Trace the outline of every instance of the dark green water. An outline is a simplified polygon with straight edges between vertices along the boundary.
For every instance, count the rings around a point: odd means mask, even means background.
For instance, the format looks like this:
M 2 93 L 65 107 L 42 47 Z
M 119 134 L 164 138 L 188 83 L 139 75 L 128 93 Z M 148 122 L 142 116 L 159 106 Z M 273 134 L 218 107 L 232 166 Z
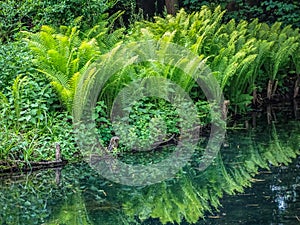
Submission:
M 72 225 L 83 224 L 111 225 L 134 224 L 152 225 L 167 224 L 214 224 L 236 224 L 287 225 L 300 224 L 300 160 L 299 156 L 300 142 L 300 121 L 290 121 L 270 125 L 258 126 L 254 129 L 247 130 L 229 130 L 226 139 L 227 146 L 221 149 L 220 153 L 213 163 L 204 171 L 199 171 L 194 168 L 197 163 L 197 153 L 193 159 L 175 178 L 156 184 L 144 187 L 131 187 L 114 183 L 101 177 L 85 163 L 73 165 L 68 165 L 62 169 L 40 171 L 29 174 L 15 175 L 8 177 L 0 176 L 0 224 L 48 224 Z

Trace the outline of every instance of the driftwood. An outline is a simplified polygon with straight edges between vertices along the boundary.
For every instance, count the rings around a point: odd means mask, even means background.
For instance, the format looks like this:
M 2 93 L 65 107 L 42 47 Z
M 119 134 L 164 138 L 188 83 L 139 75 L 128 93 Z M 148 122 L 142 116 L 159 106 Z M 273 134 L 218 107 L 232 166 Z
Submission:
M 7 162 L 3 161 L 0 161 L 0 173 L 19 172 L 25 172 L 38 170 L 43 169 L 54 168 L 58 168 L 63 166 L 67 164 L 67 162 L 66 160 L 56 161 L 52 161 L 32 162 L 28 162 L 20 160 L 16 160 Z
M 55 143 L 55 160 L 53 161 L 43 161 L 37 162 L 18 160 L 4 161 L 0 161 L 0 174 L 16 172 L 23 172 L 34 171 L 43 169 L 58 168 L 57 173 L 56 182 L 59 183 L 60 177 L 59 172 L 58 172 L 62 167 L 68 163 L 68 161 L 61 158 L 61 149 L 59 143 Z M 113 149 L 118 147 L 119 137 L 115 137 L 117 136 L 111 138 L 110 143 L 108 147 L 108 151 L 112 151 Z
M 56 143 L 55 153 L 56 159 L 55 161 L 47 161 L 33 162 L 20 160 L 4 161 L 0 161 L 0 173 L 19 172 L 25 172 L 51 168 L 59 168 L 67 164 L 67 160 L 62 160 L 61 157 L 61 152 L 59 143 Z

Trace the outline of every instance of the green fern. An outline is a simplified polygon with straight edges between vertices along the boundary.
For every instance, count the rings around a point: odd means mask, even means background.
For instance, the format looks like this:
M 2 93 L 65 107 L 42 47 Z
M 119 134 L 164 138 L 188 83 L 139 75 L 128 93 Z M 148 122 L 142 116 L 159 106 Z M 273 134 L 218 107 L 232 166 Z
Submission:
M 12 86 L 12 94 L 13 98 L 14 106 L 15 117 L 17 122 L 20 117 L 21 113 L 22 103 L 21 89 L 25 82 L 26 82 L 27 78 L 25 77 L 21 78 L 21 75 L 20 75 L 16 77 Z
M 48 26 L 43 26 L 40 32 L 33 34 L 28 32 L 25 40 L 28 42 L 29 46 L 35 55 L 35 62 L 38 71 L 44 74 L 50 81 L 52 85 L 59 95 L 62 102 L 70 113 L 72 111 L 74 94 L 78 78 L 96 57 L 98 54 L 98 49 L 95 39 L 85 40 L 80 40 L 78 27 L 70 27 L 60 26 L 60 32 L 58 33 L 52 28 Z
M 26 36 L 25 40 L 29 45 L 35 56 L 34 61 L 38 71 L 42 73 L 47 77 L 58 94 L 62 103 L 71 114 L 73 107 L 73 102 L 76 88 L 80 77 L 95 60 L 102 54 L 106 52 L 114 46 L 118 42 L 123 34 L 123 29 L 116 29 L 115 31 L 111 32 L 114 21 L 118 19 L 122 13 L 118 12 L 108 18 L 107 15 L 103 15 L 103 21 L 101 21 L 94 27 L 84 33 L 81 33 L 77 26 L 72 27 L 62 26 L 57 30 L 49 26 L 42 26 L 41 30 L 37 33 L 24 32 Z

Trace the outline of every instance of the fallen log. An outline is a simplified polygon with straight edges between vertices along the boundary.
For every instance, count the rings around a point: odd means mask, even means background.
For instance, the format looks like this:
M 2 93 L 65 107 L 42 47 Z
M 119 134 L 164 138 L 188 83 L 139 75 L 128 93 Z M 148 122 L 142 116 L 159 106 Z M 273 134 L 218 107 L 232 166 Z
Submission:
M 38 170 L 52 168 L 59 168 L 67 164 L 68 161 L 61 158 L 61 151 L 59 143 L 56 143 L 55 150 L 56 150 L 55 154 L 56 158 L 55 161 L 46 161 L 34 162 L 28 161 L 18 160 L 0 161 L 0 174 L 4 173 L 21 172 L 35 171 Z
M 43 169 L 54 168 L 58 168 L 63 166 L 67 164 L 68 160 L 52 161 L 30 162 L 30 161 L 15 160 L 13 161 L 0 161 L 0 173 L 22 172 L 34 171 Z

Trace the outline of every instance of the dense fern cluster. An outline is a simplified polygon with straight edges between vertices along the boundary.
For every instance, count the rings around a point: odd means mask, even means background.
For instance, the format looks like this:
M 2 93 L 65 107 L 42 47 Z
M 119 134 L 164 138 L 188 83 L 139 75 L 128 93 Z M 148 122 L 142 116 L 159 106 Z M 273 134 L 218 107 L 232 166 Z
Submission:
M 279 83 L 279 88 L 283 86 L 284 79 L 288 77 L 293 70 L 297 69 L 297 74 L 299 74 L 299 61 L 298 59 L 300 50 L 299 43 L 300 37 L 298 29 L 293 29 L 289 26 L 284 27 L 278 22 L 271 26 L 264 23 L 259 23 L 257 19 L 250 23 L 243 21 L 236 23 L 234 19 L 227 23 L 222 23 L 222 18 L 225 12 L 218 7 L 213 11 L 206 7 L 202 7 L 202 11 L 188 14 L 182 9 L 175 17 L 167 16 L 166 18 L 156 17 L 154 22 L 144 21 L 136 23 L 133 29 L 130 39 L 152 38 L 157 40 L 163 37 L 166 33 L 171 32 L 172 34 L 170 41 L 188 48 L 195 53 L 206 58 L 206 62 L 219 82 L 225 96 L 238 111 L 245 111 L 250 103 L 258 101 L 257 91 L 264 98 L 272 99 L 277 93 Z
M 22 32 L 31 51 L 24 50 L 7 54 L 8 63 L 3 62 L 2 86 L 9 86 L 1 91 L 1 115 L 7 116 L 10 108 L 10 117 L 15 118 L 16 123 L 12 125 L 16 129 L 16 133 L 29 129 L 22 122 L 46 120 L 48 110 L 43 108 L 54 104 L 56 95 L 49 91 L 46 81 L 47 78 L 60 100 L 70 114 L 74 108 L 74 98 L 80 98 L 84 104 L 87 93 L 79 92 L 75 95 L 80 80 L 92 85 L 94 77 L 90 66 L 97 67 L 99 71 L 111 72 L 108 68 L 121 62 L 124 67 L 111 76 L 104 84 L 98 99 L 104 101 L 108 114 L 120 90 L 133 81 L 146 78 L 161 77 L 168 79 L 180 86 L 190 95 L 197 104 L 202 104 L 205 96 L 191 77 L 186 75 L 182 70 L 171 64 L 166 65 L 153 61 L 131 64 L 124 61 L 123 57 L 115 58 L 114 54 L 125 44 L 132 44 L 133 49 L 137 43 L 153 39 L 162 43 L 172 43 L 188 50 L 199 57 L 208 66 L 223 92 L 226 99 L 230 100 L 232 112 L 247 112 L 251 103 L 256 104 L 270 100 L 289 91 L 290 96 L 294 97 L 298 96 L 300 80 L 300 61 L 299 30 L 289 26 L 283 27 L 280 22 L 270 26 L 257 20 L 250 22 L 242 21 L 237 23 L 234 19 L 227 23 L 221 23 L 225 12 L 219 7 L 213 11 L 204 6 L 201 11 L 189 14 L 183 10 L 179 11 L 176 16 L 156 17 L 154 21 L 142 21 L 132 24 L 130 28 L 114 29 L 113 24 L 121 14 L 117 13 L 109 18 L 104 17 L 93 28 L 80 31 L 80 21 L 74 21 L 74 26 L 62 26 L 58 29 L 50 26 L 43 26 L 39 32 Z M 49 105 L 35 106 L 29 98 L 24 99 L 25 93 L 32 93 L 37 92 L 49 96 L 40 98 Z M 101 123 L 108 132 L 102 135 L 108 140 L 112 134 L 111 124 Z M 204 114 L 198 115 L 202 124 L 209 123 L 206 110 Z M 30 76 L 30 86 L 21 83 L 23 75 Z M 163 91 L 169 88 L 169 92 L 173 91 L 170 85 L 161 86 L 158 82 L 157 89 Z M 166 44 L 161 47 L 157 55 L 162 56 L 166 53 Z M 22 75 L 15 79 L 15 84 L 22 84 L 19 88 L 8 88 L 13 85 L 12 80 L 18 75 Z M 195 62 L 178 64 L 191 68 L 195 66 Z M 294 83 L 293 90 L 287 90 L 287 82 Z M 12 56 L 15 60 L 22 56 L 22 61 L 18 64 L 11 60 Z M 139 92 L 144 86 L 140 85 L 134 91 Z M 18 68 L 16 75 L 11 71 L 14 67 Z M 150 121 L 142 116 L 138 121 Z M 29 64 L 32 59 L 34 63 L 34 68 Z M 12 127 L 5 125 L 9 132 Z M 34 94 L 26 94 L 26 96 L 37 96 Z M 137 127 L 148 127 L 141 124 Z M 139 49 L 141 53 L 147 49 Z M 40 75 L 46 77 L 40 80 Z M 128 97 L 136 93 L 129 93 Z M 128 103 L 125 98 L 124 105 Z M 24 91 L 21 87 L 27 87 Z M 79 104 L 77 108 L 84 106 Z M 137 130 L 136 133 L 144 133 Z
M 35 54 L 35 63 L 38 70 L 47 76 L 58 93 L 62 101 L 70 112 L 71 111 L 74 92 L 78 78 L 81 72 L 89 66 L 91 62 L 99 53 L 95 47 L 95 38 L 88 41 L 81 41 L 78 36 L 79 32 L 75 27 L 73 28 L 61 27 L 61 32 L 57 35 L 54 29 L 48 26 L 43 26 L 40 32 L 30 36 L 30 40 L 28 40 L 29 45 Z
M 250 23 L 243 21 L 237 23 L 233 20 L 227 23 L 222 23 L 222 19 L 225 12 L 219 6 L 213 11 L 204 6 L 201 11 L 188 14 L 183 9 L 174 16 L 169 15 L 165 18 L 156 17 L 154 22 L 147 21 L 137 22 L 133 25 L 126 38 L 125 42 L 136 41 L 143 41 L 152 39 L 170 42 L 183 46 L 201 57 L 207 64 L 218 81 L 226 99 L 229 99 L 235 111 L 242 112 L 246 111 L 251 102 L 256 103 L 265 99 L 271 99 L 283 90 L 282 86 L 288 76 L 297 74 L 299 77 L 299 30 L 292 29 L 290 25 L 282 28 L 279 22 L 271 26 L 264 23 L 259 23 L 257 19 Z M 52 28 L 44 26 L 40 32 L 29 36 L 29 41 L 31 48 L 36 54 L 36 59 L 39 70 L 46 74 L 51 80 L 56 89 L 60 94 L 62 100 L 70 112 L 72 107 L 72 100 L 77 79 L 79 74 L 83 74 L 90 63 L 100 55 L 107 46 L 107 40 L 116 43 L 122 39 L 122 30 L 118 30 L 112 35 L 108 35 L 108 28 L 102 25 L 100 28 L 94 29 L 87 33 L 87 38 L 79 38 L 79 29 L 65 27 L 57 34 Z M 121 82 L 128 82 L 129 76 L 125 73 L 132 73 L 132 69 L 116 76 L 114 81 L 110 80 L 109 90 L 118 89 L 122 86 Z M 170 74 L 162 76 L 169 77 L 179 75 L 170 75 L 179 71 L 163 71 Z M 151 71 L 157 70 L 157 65 L 150 65 Z M 121 81 L 118 76 L 122 76 L 128 77 Z M 135 73 L 141 73 L 140 69 L 135 69 Z M 294 98 L 298 94 L 295 87 Z M 152 73 L 149 69 L 146 76 Z M 110 104 L 113 99 L 106 103 Z

